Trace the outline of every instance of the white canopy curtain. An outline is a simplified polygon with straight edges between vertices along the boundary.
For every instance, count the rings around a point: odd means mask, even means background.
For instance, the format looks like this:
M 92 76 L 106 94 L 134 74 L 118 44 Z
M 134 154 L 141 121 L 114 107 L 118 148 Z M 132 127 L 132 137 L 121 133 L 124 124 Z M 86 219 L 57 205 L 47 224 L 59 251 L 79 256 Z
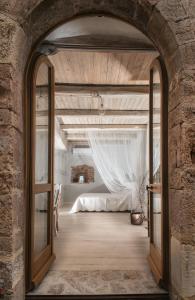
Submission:
M 132 209 L 139 209 L 139 199 L 140 185 L 142 184 L 144 176 L 146 176 L 146 158 L 145 160 L 146 152 L 146 131 L 138 129 L 139 130 L 94 130 L 88 130 L 88 138 L 90 146 L 91 146 L 93 159 L 103 181 L 111 193 L 117 193 L 122 192 L 127 193 L 131 193 L 132 197 Z
M 160 125 L 158 126 L 157 127 L 153 129 L 153 174 L 154 176 L 157 172 L 159 168 L 160 164 L 160 152 L 161 154 L 160 147 Z

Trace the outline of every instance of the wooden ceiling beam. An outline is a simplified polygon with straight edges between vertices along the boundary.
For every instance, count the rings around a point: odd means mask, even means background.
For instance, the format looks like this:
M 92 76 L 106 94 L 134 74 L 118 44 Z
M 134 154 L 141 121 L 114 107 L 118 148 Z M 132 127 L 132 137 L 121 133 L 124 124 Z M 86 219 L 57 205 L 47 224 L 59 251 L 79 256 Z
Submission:
M 76 147 L 80 148 L 79 147 L 81 148 L 86 147 L 84 148 L 89 148 L 89 144 L 87 140 L 86 139 L 83 139 L 79 140 L 68 140 L 68 144 L 73 148 Z
M 70 142 L 75 142 L 88 141 L 88 137 L 86 133 L 86 130 L 84 133 L 84 131 L 79 133 L 69 132 L 67 136 L 67 141 Z M 126 134 L 128 134 L 128 136 L 130 132 L 126 130 Z M 111 140 L 112 140 L 112 138 L 106 137 Z
M 100 115 L 100 111 L 95 109 L 56 109 L 55 111 L 55 115 L 58 116 L 80 116 L 78 117 L 87 116 L 98 116 Z M 145 116 L 149 115 L 149 110 L 105 110 L 105 112 L 104 116 Z
M 62 94 L 60 93 L 71 95 L 82 95 L 82 94 L 86 96 L 94 96 L 101 95 L 99 96 L 108 95 L 126 95 L 134 93 L 143 94 L 148 94 L 149 92 L 149 85 L 144 84 L 124 85 L 113 85 L 109 84 L 105 85 L 98 84 L 100 85 L 88 84 L 80 84 L 56 83 L 55 86 L 55 92 Z
M 62 130 L 79 129 L 97 128 L 104 129 L 125 129 L 138 127 L 145 128 L 146 126 L 146 124 L 61 124 L 60 126 Z
M 55 112 L 55 116 L 77 116 L 81 117 L 90 116 L 98 116 L 100 115 L 100 111 L 96 109 L 56 109 Z M 104 116 L 148 116 L 149 114 L 149 110 L 105 110 L 105 112 Z M 48 111 L 42 110 L 44 111 L 38 111 L 35 113 L 39 116 L 46 116 L 48 115 Z

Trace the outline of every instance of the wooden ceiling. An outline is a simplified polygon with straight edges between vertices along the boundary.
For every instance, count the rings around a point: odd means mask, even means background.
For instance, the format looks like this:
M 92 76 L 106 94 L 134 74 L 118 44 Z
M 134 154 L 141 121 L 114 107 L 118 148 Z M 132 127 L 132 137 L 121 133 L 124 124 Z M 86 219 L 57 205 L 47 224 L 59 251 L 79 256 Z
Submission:
M 149 70 L 151 62 L 155 59 L 158 54 L 153 51 L 124 52 L 96 51 L 70 50 L 60 50 L 58 53 L 49 57 L 55 69 L 55 80 L 56 84 L 55 103 L 56 118 L 61 126 L 61 130 L 65 131 L 68 140 L 72 142 L 80 142 L 87 139 L 85 133 L 87 128 L 124 128 L 124 130 L 134 127 L 143 127 L 148 124 L 149 112 L 149 96 L 148 92 L 149 78 Z M 44 128 L 47 119 L 43 108 L 39 112 L 39 120 L 38 124 L 40 128 Z M 39 74 L 39 84 L 41 79 L 44 75 Z M 100 112 L 103 104 L 103 114 Z M 39 97 L 40 91 L 37 91 Z
M 55 80 L 57 83 L 96 84 L 112 84 L 117 85 L 144 84 L 148 84 L 149 76 L 149 67 L 151 63 L 157 55 L 155 51 L 149 52 L 133 52 L 129 53 L 123 52 L 107 52 L 72 50 L 68 50 L 64 51 L 59 51 L 56 55 L 50 56 L 50 60 L 55 67 Z
M 149 104 L 149 98 L 148 94 L 131 94 L 127 95 L 101 95 L 102 100 L 104 105 L 104 109 L 109 110 L 148 110 Z M 56 109 L 63 109 L 84 110 L 86 109 L 91 110 L 95 110 L 99 109 L 100 105 L 100 101 L 99 97 L 95 96 L 86 96 L 84 95 L 80 96 L 66 95 L 59 93 L 61 94 L 56 94 L 55 100 L 55 105 Z
M 118 19 L 102 15 L 78 17 L 58 27 L 48 35 L 40 46 L 41 51 L 50 55 L 48 56 L 55 69 L 55 108 L 56 118 L 69 141 L 79 143 L 86 138 L 85 133 L 87 128 L 124 128 L 124 130 L 137 127 L 144 127 L 148 124 L 149 106 L 149 71 L 151 63 L 158 55 L 151 41 L 141 32 L 131 25 Z M 44 129 L 47 121 L 47 112 L 44 107 L 44 102 L 42 101 L 37 107 L 38 111 L 37 121 L 39 126 Z M 38 85 L 45 84 L 45 75 L 40 73 L 44 70 L 40 70 Z M 40 98 L 44 91 L 37 90 L 37 96 Z M 156 115 L 159 116 L 159 108 L 156 106 Z

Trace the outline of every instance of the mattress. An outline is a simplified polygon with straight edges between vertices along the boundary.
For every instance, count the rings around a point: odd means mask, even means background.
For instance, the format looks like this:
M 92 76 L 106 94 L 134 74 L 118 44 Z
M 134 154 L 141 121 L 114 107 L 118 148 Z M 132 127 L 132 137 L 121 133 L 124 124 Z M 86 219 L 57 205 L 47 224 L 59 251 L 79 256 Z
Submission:
M 71 213 L 75 213 L 81 211 L 124 211 L 131 210 L 132 208 L 132 196 L 130 191 L 126 192 L 118 193 L 86 193 L 82 194 L 76 199 L 74 204 L 70 212 Z

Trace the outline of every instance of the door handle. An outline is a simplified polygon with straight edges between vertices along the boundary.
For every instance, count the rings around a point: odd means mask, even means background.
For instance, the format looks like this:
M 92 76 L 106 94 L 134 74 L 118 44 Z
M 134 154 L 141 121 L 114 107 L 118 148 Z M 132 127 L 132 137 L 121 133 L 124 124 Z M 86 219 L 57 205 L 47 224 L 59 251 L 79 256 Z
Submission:
M 149 185 L 146 185 L 146 189 L 147 191 L 151 188 L 150 187 Z
M 153 189 L 153 186 L 149 185 L 146 185 L 146 190 L 148 191 Z

